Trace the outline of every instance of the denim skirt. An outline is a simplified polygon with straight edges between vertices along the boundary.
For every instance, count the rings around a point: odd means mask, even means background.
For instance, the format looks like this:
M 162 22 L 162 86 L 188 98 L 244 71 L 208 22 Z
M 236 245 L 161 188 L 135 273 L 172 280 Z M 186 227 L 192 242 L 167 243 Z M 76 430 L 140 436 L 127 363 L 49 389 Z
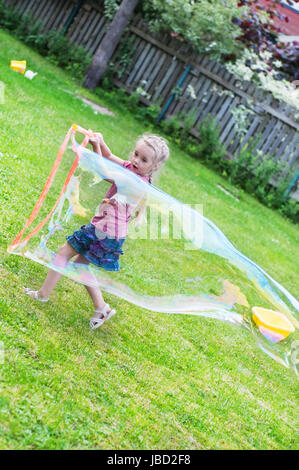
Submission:
M 121 248 L 125 240 L 125 238 L 118 239 L 107 236 L 107 234 L 102 234 L 103 238 L 97 237 L 95 226 L 90 223 L 87 225 L 83 225 L 80 230 L 76 231 L 71 235 L 65 238 L 72 247 L 75 250 L 91 263 L 108 271 L 120 271 L 119 258 L 123 253 Z

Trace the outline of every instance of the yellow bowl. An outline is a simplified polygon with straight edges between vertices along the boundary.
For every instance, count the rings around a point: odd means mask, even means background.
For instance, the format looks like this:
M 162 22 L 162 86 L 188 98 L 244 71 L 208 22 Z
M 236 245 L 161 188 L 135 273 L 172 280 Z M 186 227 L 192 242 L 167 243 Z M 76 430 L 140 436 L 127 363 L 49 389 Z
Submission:
M 281 335 L 281 339 L 285 339 L 289 334 L 295 331 L 294 327 L 287 317 L 283 314 L 279 312 L 259 307 L 252 307 L 253 315 L 253 320 L 259 328 L 266 329 L 278 334 Z

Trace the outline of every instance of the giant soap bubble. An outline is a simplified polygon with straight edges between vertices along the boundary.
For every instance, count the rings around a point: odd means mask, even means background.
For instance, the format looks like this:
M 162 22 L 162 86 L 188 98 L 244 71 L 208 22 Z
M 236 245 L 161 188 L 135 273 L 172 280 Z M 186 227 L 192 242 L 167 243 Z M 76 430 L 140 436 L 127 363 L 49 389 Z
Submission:
M 10 253 L 23 256 L 55 270 L 82 284 L 99 287 L 142 308 L 156 312 L 210 317 L 243 327 L 252 332 L 261 349 L 282 365 L 297 371 L 296 349 L 299 345 L 298 334 L 298 318 L 299 302 L 281 285 L 256 264 L 237 250 L 229 241 L 218 227 L 202 215 L 199 207 L 190 207 L 143 180 L 127 169 L 110 161 L 87 149 L 88 132 L 74 125 L 68 132 L 41 195 L 24 227 L 8 249 Z M 108 188 L 107 179 L 113 179 L 117 187 L 117 193 L 114 197 L 119 208 L 125 208 L 127 203 L 143 205 L 146 209 L 144 223 L 137 229 L 133 222 L 129 224 L 129 231 L 124 247 L 125 255 L 121 258 L 121 272 L 109 272 L 95 266 L 70 262 L 64 266 L 60 266 L 55 256 L 66 237 L 85 224 L 89 223 Z M 80 146 L 74 138 L 77 132 L 86 135 Z

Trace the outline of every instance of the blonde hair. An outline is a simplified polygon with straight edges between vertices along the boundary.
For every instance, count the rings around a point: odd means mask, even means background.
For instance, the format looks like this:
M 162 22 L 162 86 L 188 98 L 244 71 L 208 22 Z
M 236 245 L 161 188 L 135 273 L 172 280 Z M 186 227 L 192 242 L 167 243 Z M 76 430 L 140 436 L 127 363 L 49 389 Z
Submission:
M 162 137 L 152 134 L 144 134 L 136 141 L 138 142 L 143 141 L 147 145 L 154 151 L 155 155 L 155 159 L 153 163 L 156 167 L 153 171 L 150 176 L 150 181 L 151 183 L 151 178 L 154 172 L 156 172 L 160 166 L 166 162 L 169 157 L 169 150 L 166 139 Z
M 141 141 L 142 141 L 147 145 L 153 150 L 155 155 L 153 163 L 153 169 L 149 176 L 149 182 L 152 183 L 152 177 L 154 173 L 157 173 L 157 170 L 168 160 L 169 156 L 169 149 L 168 144 L 166 139 L 157 135 L 151 134 L 144 134 L 138 138 L 136 144 Z M 135 225 L 139 226 L 143 220 L 145 214 L 146 204 L 146 195 L 142 201 L 135 213 Z

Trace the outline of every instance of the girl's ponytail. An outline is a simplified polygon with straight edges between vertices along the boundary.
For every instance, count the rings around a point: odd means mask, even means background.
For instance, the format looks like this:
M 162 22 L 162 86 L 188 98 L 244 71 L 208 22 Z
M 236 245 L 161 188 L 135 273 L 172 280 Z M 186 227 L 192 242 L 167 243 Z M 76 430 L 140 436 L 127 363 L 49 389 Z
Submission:
M 156 158 L 154 163 L 158 164 L 157 165 L 157 169 L 163 164 L 166 162 L 169 157 L 169 150 L 166 139 L 162 137 L 156 135 L 150 134 L 145 134 L 138 140 L 141 140 L 150 147 L 154 150 Z
M 142 141 L 147 145 L 153 149 L 155 154 L 155 159 L 153 163 L 155 168 L 155 170 L 151 173 L 149 178 L 149 182 L 152 183 L 152 177 L 154 173 L 156 173 L 159 168 L 166 162 L 169 157 L 169 150 L 166 139 L 156 135 L 150 134 L 143 134 L 137 141 Z M 135 218 L 134 220 L 136 228 L 142 223 L 145 216 L 146 208 L 146 195 L 142 201 L 137 210 L 135 214 Z

